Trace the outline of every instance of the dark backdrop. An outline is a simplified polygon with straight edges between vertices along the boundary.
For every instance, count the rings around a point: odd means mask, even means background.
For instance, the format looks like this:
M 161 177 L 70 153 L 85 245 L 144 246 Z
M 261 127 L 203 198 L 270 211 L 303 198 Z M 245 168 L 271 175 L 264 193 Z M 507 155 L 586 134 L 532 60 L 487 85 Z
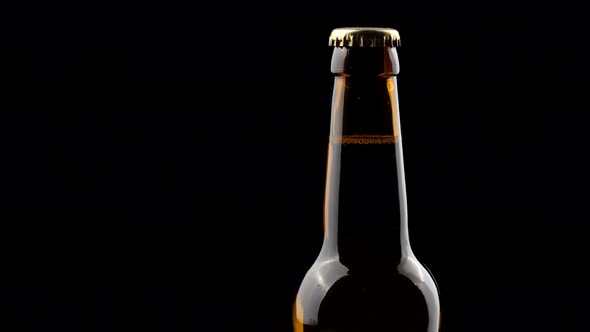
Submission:
M 320 9 L 285 5 L 223 4 L 215 9 L 193 5 L 79 6 L 49 4 L 20 11 L 3 31 L 1 75 L 3 79 L 0 139 L 1 159 L 1 253 L 0 323 L 5 331 L 290 331 L 291 307 L 299 282 L 316 257 L 322 241 L 322 207 L 329 127 L 331 89 L 329 31 L 336 26 L 395 26 L 401 33 L 399 89 L 412 243 L 416 256 L 433 271 L 440 287 L 444 331 L 584 331 L 590 288 L 585 283 L 588 166 L 588 54 L 583 16 L 568 12 L 505 9 L 501 11 L 452 7 L 439 8 L 391 2 Z

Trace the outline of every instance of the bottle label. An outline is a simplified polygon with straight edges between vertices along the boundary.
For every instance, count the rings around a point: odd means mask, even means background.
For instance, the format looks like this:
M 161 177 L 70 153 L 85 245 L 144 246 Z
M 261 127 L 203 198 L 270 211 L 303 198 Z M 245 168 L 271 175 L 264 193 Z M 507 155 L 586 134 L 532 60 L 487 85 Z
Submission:
M 392 135 L 342 135 L 344 136 L 331 137 L 330 140 L 331 143 L 340 144 L 394 144 L 396 141 L 396 137 Z

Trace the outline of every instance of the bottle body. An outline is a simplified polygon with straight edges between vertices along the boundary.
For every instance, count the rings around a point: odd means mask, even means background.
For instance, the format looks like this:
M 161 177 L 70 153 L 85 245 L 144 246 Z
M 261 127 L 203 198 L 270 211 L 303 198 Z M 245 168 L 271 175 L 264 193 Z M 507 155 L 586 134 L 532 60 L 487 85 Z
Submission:
M 335 73 L 324 214 L 324 240 L 321 252 L 301 283 L 293 308 L 294 332 L 433 332 L 438 331 L 440 310 L 437 287 L 430 273 L 418 262 L 410 247 L 408 231 L 403 156 L 397 98 L 396 74 L 399 67 L 395 48 L 336 48 L 332 60 L 332 72 Z

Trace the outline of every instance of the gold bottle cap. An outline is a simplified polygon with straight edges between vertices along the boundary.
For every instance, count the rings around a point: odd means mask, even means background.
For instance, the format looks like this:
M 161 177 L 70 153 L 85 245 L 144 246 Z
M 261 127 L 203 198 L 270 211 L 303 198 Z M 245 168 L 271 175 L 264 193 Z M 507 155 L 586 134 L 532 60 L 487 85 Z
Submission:
M 357 27 L 355 28 L 337 28 L 332 31 L 329 40 L 329 45 L 339 47 L 400 47 L 400 37 L 398 31 L 394 29 L 388 28 Z

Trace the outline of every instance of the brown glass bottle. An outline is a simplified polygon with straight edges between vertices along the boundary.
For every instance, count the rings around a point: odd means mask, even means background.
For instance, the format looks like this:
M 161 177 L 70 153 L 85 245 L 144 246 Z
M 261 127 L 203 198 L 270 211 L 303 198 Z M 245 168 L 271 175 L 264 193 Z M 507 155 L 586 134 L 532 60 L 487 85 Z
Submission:
M 334 82 L 324 216 L 324 243 L 317 259 L 302 281 L 293 309 L 294 332 L 433 332 L 439 330 L 440 314 L 438 291 L 432 276 L 418 261 L 412 252 L 409 242 L 401 133 L 398 108 L 396 79 L 399 69 L 396 48 L 399 44 L 399 36 L 394 29 L 356 28 L 352 29 L 335 29 L 330 38 L 330 45 L 334 46 L 331 69 L 334 75 Z

